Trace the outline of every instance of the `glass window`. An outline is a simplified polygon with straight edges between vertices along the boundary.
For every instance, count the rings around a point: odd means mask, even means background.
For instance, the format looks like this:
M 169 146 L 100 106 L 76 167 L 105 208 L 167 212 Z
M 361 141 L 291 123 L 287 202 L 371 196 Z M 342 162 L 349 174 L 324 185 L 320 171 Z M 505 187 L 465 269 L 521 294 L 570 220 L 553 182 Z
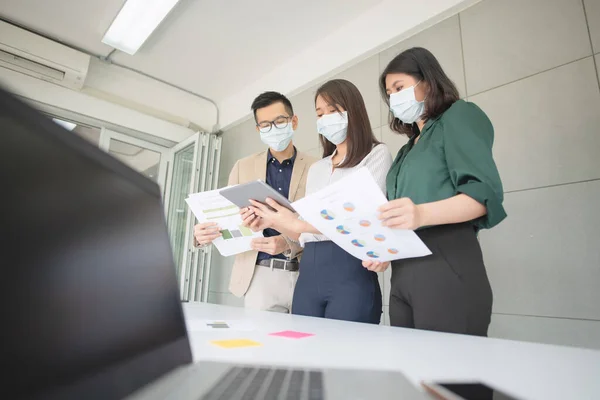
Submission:
M 188 247 L 186 241 L 187 205 L 185 199 L 191 191 L 192 176 L 194 165 L 194 151 L 196 143 L 191 144 L 178 151 L 174 154 L 172 180 L 170 191 L 168 210 L 168 226 L 174 253 L 175 263 L 177 267 L 177 274 L 179 278 L 183 267 L 183 257 L 184 253 Z
M 111 138 L 110 141 L 108 152 L 128 165 L 158 183 L 158 171 L 162 155 L 158 152 L 141 147 L 133 144 L 127 143 Z
M 53 121 L 64 128 L 74 133 L 87 140 L 93 144 L 99 146 L 101 132 L 100 128 L 93 127 L 81 124 L 74 122 L 56 118 L 52 118 Z

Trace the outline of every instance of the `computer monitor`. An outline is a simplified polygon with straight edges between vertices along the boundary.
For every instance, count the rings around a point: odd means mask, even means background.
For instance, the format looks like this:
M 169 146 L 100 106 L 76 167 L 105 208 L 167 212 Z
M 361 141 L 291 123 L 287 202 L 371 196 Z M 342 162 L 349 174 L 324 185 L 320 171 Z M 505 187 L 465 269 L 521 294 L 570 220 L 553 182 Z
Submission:
M 0 310 L 3 353 L 0 360 L 4 364 L 0 398 L 114 399 L 121 398 L 178 366 L 190 363 L 192 359 L 179 294 L 174 264 L 158 186 L 151 181 L 73 133 L 67 131 L 0 88 L 0 256 L 2 274 L 0 278 Z

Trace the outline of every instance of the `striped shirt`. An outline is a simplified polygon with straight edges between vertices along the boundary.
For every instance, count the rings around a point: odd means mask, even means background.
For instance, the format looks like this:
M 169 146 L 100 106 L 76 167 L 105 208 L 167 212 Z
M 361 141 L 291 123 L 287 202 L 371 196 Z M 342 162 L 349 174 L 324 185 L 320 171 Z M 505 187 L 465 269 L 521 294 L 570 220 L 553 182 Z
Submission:
M 312 165 L 308 173 L 306 187 L 306 196 L 314 193 L 341 179 L 350 175 L 357 170 L 363 167 L 367 168 L 381 189 L 385 194 L 386 182 L 386 177 L 392 163 L 391 153 L 385 144 L 380 144 L 375 146 L 372 150 L 357 166 L 349 168 L 337 168 L 333 169 L 332 159 L 335 154 L 335 151 L 332 155 L 320 160 Z M 326 236 L 307 233 L 301 233 L 299 241 L 303 247 L 305 243 L 319 241 L 325 241 L 329 240 Z

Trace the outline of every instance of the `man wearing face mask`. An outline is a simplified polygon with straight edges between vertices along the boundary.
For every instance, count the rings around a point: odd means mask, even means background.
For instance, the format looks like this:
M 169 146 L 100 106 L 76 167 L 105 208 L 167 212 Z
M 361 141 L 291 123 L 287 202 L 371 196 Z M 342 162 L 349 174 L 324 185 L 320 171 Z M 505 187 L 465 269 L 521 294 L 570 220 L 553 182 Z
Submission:
M 230 174 L 228 185 L 240 184 L 260 179 L 267 182 L 271 187 L 292 201 L 304 197 L 308 170 L 316 159 L 297 150 L 291 141 L 298 124 L 298 118 L 294 114 L 291 102 L 282 94 L 275 92 L 265 92 L 254 100 L 251 107 L 254 115 L 257 130 L 263 143 L 268 146 L 267 150 L 240 160 L 235 164 Z M 273 229 L 264 229 L 264 238 L 254 239 L 252 245 L 253 250 L 236 256 L 231 277 L 229 289 L 235 296 L 244 297 L 245 307 L 254 309 L 287 313 L 291 312 L 291 305 L 295 284 L 298 277 L 298 255 L 302 249 L 296 242 L 290 240 Z M 212 222 L 195 225 L 194 235 L 197 246 L 207 246 L 220 235 L 218 226 Z M 252 215 L 244 220 L 249 226 L 256 217 Z M 245 217 L 249 214 L 243 213 Z

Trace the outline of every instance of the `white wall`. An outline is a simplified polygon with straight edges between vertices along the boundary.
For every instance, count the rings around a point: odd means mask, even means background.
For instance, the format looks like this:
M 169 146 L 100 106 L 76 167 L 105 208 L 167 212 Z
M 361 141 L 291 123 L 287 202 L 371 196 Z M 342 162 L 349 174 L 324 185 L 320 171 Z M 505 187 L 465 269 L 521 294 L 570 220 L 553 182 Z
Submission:
M 464 97 L 478 104 L 491 118 L 496 130 L 494 153 L 505 187 L 505 205 L 509 218 L 495 229 L 482 232 L 481 239 L 487 268 L 494 293 L 494 307 L 490 335 L 504 338 L 600 348 L 600 213 L 600 159 L 597 155 L 600 144 L 600 31 L 600 3 L 596 0 L 486 0 L 332 76 L 349 79 L 357 85 L 366 100 L 371 124 L 378 136 L 396 152 L 406 139 L 390 132 L 387 126 L 388 111 L 378 94 L 377 75 L 393 57 L 404 49 L 417 45 L 428 48 L 435 54 Z M 226 182 L 226 176 L 235 160 L 263 148 L 250 119 L 224 132 L 221 185 Z M 316 83 L 308 89 L 290 97 L 301 124 L 294 140 L 300 149 L 319 154 L 313 102 Z M 226 291 L 232 260 L 216 257 L 214 261 L 210 300 L 226 304 L 242 304 Z M 389 272 L 382 277 L 386 323 L 389 292 Z M 275 87 L 256 88 L 258 94 L 263 89 L 279 89 Z
M 226 129 L 244 119 L 248 112 L 248 108 L 256 94 L 266 90 L 275 90 L 285 93 L 297 93 L 328 77 L 332 76 L 347 67 L 348 63 L 355 63 L 376 54 L 383 48 L 413 35 L 431 25 L 481 0 L 384 0 L 358 17 L 349 21 L 325 37 L 321 38 L 312 45 L 299 50 L 296 54 L 278 65 L 273 69 L 232 96 L 219 103 L 222 114 L 220 124 Z M 306 25 L 307 30 L 312 28 Z

